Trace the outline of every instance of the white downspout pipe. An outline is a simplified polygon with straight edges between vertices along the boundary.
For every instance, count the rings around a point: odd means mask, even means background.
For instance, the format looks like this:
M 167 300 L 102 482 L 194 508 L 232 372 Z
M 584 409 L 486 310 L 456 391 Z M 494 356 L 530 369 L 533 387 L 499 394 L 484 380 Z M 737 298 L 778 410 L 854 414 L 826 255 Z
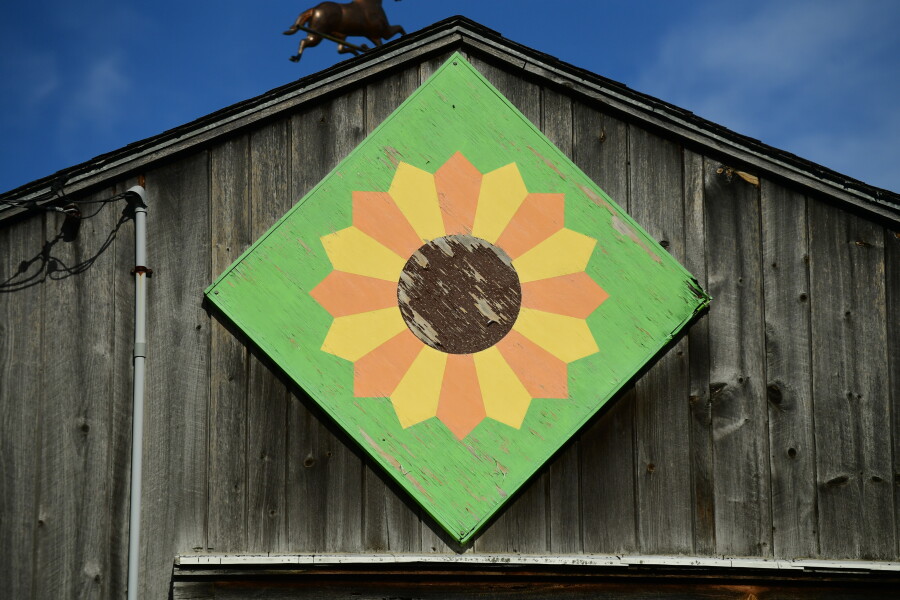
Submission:
M 126 191 L 126 196 L 134 206 L 135 240 L 135 266 L 133 271 L 135 284 L 135 318 L 133 364 L 134 369 L 133 388 L 133 422 L 132 439 L 129 540 L 127 590 L 127 600 L 137 600 L 138 594 L 141 501 L 144 391 L 146 347 L 146 279 L 152 271 L 146 267 L 146 193 L 143 187 L 135 186 Z

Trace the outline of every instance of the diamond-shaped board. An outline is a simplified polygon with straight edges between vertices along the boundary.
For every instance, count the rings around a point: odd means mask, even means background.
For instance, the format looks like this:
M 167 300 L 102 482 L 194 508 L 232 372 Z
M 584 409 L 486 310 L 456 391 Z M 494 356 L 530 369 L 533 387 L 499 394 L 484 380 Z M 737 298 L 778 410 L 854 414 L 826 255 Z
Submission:
M 593 415 L 679 332 L 709 300 L 692 277 L 458 54 L 453 56 L 332 172 L 249 249 L 206 291 L 207 297 L 300 386 L 455 539 L 465 543 Z

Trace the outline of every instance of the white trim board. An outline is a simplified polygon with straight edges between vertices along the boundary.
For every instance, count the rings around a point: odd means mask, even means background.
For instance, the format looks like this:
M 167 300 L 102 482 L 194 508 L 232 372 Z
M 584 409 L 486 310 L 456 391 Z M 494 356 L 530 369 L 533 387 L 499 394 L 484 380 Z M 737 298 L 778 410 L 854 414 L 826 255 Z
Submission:
M 226 554 L 179 555 L 175 561 L 176 567 L 239 567 L 269 566 L 390 565 L 426 564 L 450 566 L 468 565 L 524 567 L 531 566 L 558 566 L 610 568 L 658 567 L 671 568 L 733 569 L 851 573 L 879 572 L 883 573 L 900 572 L 900 562 L 849 560 L 844 561 L 803 559 L 791 560 L 752 558 L 666 556 L 548 555 L 494 554 L 464 554 L 458 555 L 436 554 Z

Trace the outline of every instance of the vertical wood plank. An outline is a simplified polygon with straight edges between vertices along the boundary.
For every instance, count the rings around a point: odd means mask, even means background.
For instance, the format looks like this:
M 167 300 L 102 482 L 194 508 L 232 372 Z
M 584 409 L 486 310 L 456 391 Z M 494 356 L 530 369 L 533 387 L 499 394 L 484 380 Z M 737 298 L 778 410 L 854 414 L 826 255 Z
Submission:
M 574 163 L 616 202 L 621 206 L 626 206 L 628 194 L 628 126 L 623 122 L 607 115 L 590 106 L 575 101 L 573 108 L 573 139 L 572 158 Z
M 285 487 L 288 547 L 294 552 L 312 552 L 325 547 L 326 509 L 325 483 L 326 479 L 325 446 L 328 433 L 318 419 L 307 407 L 308 398 L 302 401 L 303 391 L 291 388 L 292 393 L 288 400 L 288 419 L 286 483 Z
M 325 496 L 326 468 L 325 459 L 325 444 L 329 434 L 317 416 L 310 411 L 312 401 L 300 390 L 291 385 L 289 389 L 287 421 L 287 457 L 285 493 L 286 503 L 285 507 L 288 543 L 291 550 L 312 552 L 325 548 L 326 514 L 327 500 Z M 326 143 L 331 125 L 329 117 L 330 103 L 326 102 L 291 117 L 290 124 L 291 204 L 299 202 L 338 161 L 331 145 Z
M 639 542 L 643 553 L 688 553 L 693 549 L 690 456 L 690 426 L 689 415 L 690 379 L 687 338 L 681 337 L 635 384 L 636 491 L 637 495 Z M 683 261 L 685 254 L 683 192 L 681 151 L 679 146 L 632 126 L 629 131 L 630 189 L 629 213 L 638 223 L 679 261 Z
M 451 55 L 450 53 L 444 54 L 426 60 L 419 64 L 418 71 L 419 69 L 419 80 L 420 84 L 425 83 L 428 78 L 432 75 L 448 60 Z
M 508 504 L 492 524 L 476 539 L 475 548 L 478 552 L 514 552 L 531 553 L 546 552 L 549 547 L 547 517 L 548 513 L 546 479 L 540 473 L 521 489 L 519 496 Z M 473 66 L 534 124 L 541 124 L 541 91 L 539 87 L 473 56 L 470 61 Z
M 43 236 L 43 215 L 37 214 L 5 227 L 0 233 L 0 352 L 0 485 L 0 554 L 4 558 L 4 568 L 0 570 L 0 588 L 12 598 L 32 598 L 33 588 L 35 533 L 37 529 L 38 458 L 41 444 L 41 392 L 43 380 L 41 369 L 42 351 L 43 308 L 42 297 L 43 287 L 40 283 L 40 261 L 27 262 L 39 253 Z
M 322 414 L 310 412 L 314 403 L 299 390 L 292 388 L 293 399 L 289 403 L 288 455 L 293 458 L 288 464 L 287 499 L 289 546 L 297 550 L 354 552 L 362 550 L 362 497 L 363 465 L 358 455 L 346 445 L 345 439 L 336 437 L 321 421 Z M 319 105 L 291 119 L 291 175 L 293 198 L 297 201 L 326 175 L 342 159 L 361 142 L 365 134 L 365 90 L 359 89 Z
M 217 552 L 244 551 L 247 540 L 247 352 L 240 340 L 222 322 L 214 318 L 211 323 L 209 429 L 209 480 L 208 549 Z M 249 140 L 245 134 L 228 140 L 210 150 L 210 219 L 212 254 L 211 271 L 208 278 L 211 282 L 233 263 L 251 242 L 249 220 Z
M 407 503 L 405 495 L 398 487 L 386 485 L 383 473 L 374 471 L 381 468 L 366 461 L 364 465 L 364 546 L 369 551 L 419 552 L 421 548 L 420 512 Z M 369 134 L 381 123 L 408 97 L 419 87 L 419 68 L 415 67 L 388 76 L 366 86 L 366 129 Z
M 884 233 L 881 227 L 814 199 L 809 200 L 810 271 L 812 316 L 812 361 L 820 542 L 822 555 L 835 558 L 889 559 L 895 555 L 895 533 L 891 463 L 890 405 L 888 391 Z
M 763 319 L 763 285 L 760 261 L 761 253 L 759 199 L 758 189 L 715 161 L 706 160 L 704 192 L 708 254 L 708 292 L 713 299 L 709 314 L 710 370 L 714 451 L 714 481 L 717 553 L 729 555 L 771 556 L 771 506 L 769 502 L 769 481 L 767 415 L 765 403 L 765 377 Z
M 713 484 L 713 458 L 712 409 L 709 384 L 710 366 L 709 327 L 708 315 L 704 315 L 693 324 L 688 333 L 690 360 L 690 449 L 693 528 L 693 551 L 696 555 L 707 556 L 715 553 L 715 500 Z M 707 263 L 707 247 L 704 204 L 704 159 L 701 155 L 686 149 L 683 152 L 684 177 L 684 208 L 685 248 L 684 265 L 694 276 L 703 289 L 708 290 Z
M 583 547 L 581 538 L 582 530 L 580 502 L 581 504 L 579 463 L 580 447 L 578 440 L 574 438 L 557 456 L 549 466 L 544 476 L 548 492 L 548 507 L 549 545 L 551 552 L 571 554 L 581 552 Z M 544 133 L 566 156 L 571 157 L 573 153 L 573 104 L 571 98 L 545 88 L 542 92 L 542 113 L 541 128 Z
M 815 461 L 813 431 L 810 344 L 810 321 L 807 218 L 805 197 L 766 180 L 761 181 L 761 204 L 763 228 L 763 267 L 766 309 L 765 316 L 767 392 L 769 425 L 774 556 L 785 559 L 818 556 L 818 539 L 816 523 Z
M 251 353 L 249 357 L 248 402 L 248 550 L 255 552 L 283 552 L 288 550 L 286 519 L 286 472 L 288 462 L 301 459 L 287 454 L 287 422 L 289 395 L 287 387 L 277 374 L 277 368 L 269 361 Z M 290 122 L 282 119 L 252 133 L 250 139 L 251 182 L 250 187 L 250 239 L 257 240 L 291 207 L 290 186 Z
M 418 88 L 420 80 L 419 66 L 415 66 L 388 75 L 367 85 L 365 93 L 366 97 L 365 108 L 365 127 L 367 135 L 377 127 L 395 110 Z
M 633 444 L 634 392 L 632 386 L 612 400 L 601 416 L 581 436 L 580 481 L 583 549 L 588 553 L 627 553 L 637 551 L 635 498 L 634 493 L 634 457 Z M 582 104 L 576 102 L 573 108 L 573 161 L 622 207 L 627 209 L 628 193 L 628 127 L 622 122 Z
M 114 316 L 114 254 L 105 243 L 116 226 L 115 203 L 101 204 L 92 218 L 83 220 L 76 238 L 68 243 L 61 238 L 64 217 L 57 213 L 47 214 L 45 235 L 49 245 L 49 276 L 44 286 L 42 365 L 41 447 L 38 471 L 40 487 L 34 592 L 36 597 L 52 597 L 60 592 L 77 598 L 101 598 L 108 573 L 106 511 L 113 484 L 106 478 L 112 407 L 112 375 Z M 88 199 L 99 200 L 116 195 L 114 189 L 104 189 Z
M 886 303 L 887 325 L 889 387 L 888 391 L 889 405 L 892 417 L 893 462 L 894 511 L 896 556 L 900 556 L 900 226 L 892 229 L 885 229 Z
M 141 545 L 141 598 L 161 598 L 168 593 L 173 556 L 179 553 L 204 550 L 207 536 L 208 432 L 210 320 L 202 307 L 203 291 L 209 282 L 211 267 L 209 195 L 209 158 L 206 150 L 146 173 L 145 187 L 152 198 L 148 221 L 148 258 L 154 271 L 148 293 L 148 351 L 145 407 Z

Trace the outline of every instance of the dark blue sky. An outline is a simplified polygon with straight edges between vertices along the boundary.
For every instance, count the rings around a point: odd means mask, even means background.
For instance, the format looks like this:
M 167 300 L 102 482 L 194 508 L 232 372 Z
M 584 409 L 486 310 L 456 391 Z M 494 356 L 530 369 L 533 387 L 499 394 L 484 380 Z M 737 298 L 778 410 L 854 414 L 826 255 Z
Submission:
M 385 0 L 389 18 L 411 32 L 454 14 L 463 14 L 513 40 L 675 104 L 732 129 L 877 186 L 900 192 L 900 0 L 759 0 L 752 2 L 645 0 L 575 0 L 548 2 L 533 0 Z M 328 42 L 307 52 L 299 65 L 288 61 L 300 38 L 280 34 L 309 3 L 274 0 L 202 2 L 83 0 L 77 3 L 49 0 L 35 4 L 20 2 L 6 8 L 0 31 L 0 82 L 0 193 L 259 94 L 343 60 Z

